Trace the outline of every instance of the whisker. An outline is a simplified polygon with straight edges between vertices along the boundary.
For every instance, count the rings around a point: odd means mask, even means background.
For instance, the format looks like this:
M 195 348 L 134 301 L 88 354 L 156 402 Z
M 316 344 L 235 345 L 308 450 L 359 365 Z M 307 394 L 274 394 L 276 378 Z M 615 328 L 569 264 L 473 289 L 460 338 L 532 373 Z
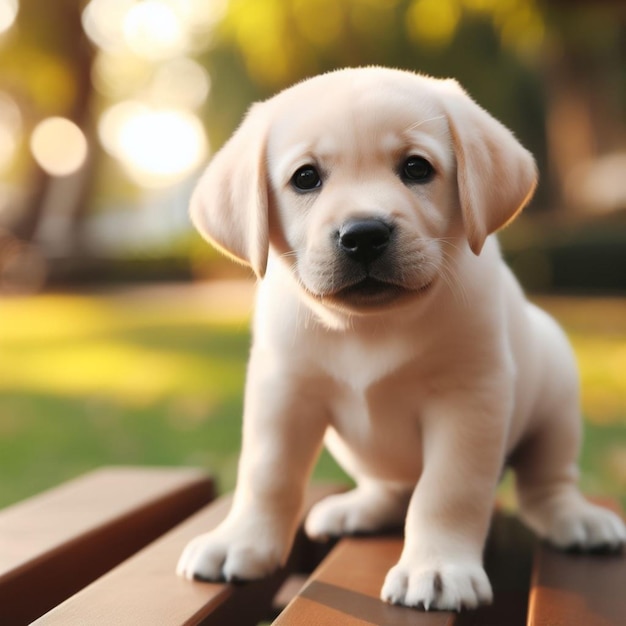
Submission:
M 417 241 L 426 245 L 430 243 L 435 242 L 440 244 L 441 263 L 436 263 L 425 258 L 424 269 L 433 269 L 436 273 L 440 275 L 442 280 L 454 297 L 456 302 L 465 307 L 469 306 L 469 300 L 467 292 L 455 269 L 457 255 L 461 250 L 455 239 L 442 237 L 433 239 L 422 237 L 417 239 Z
M 408 126 L 406 130 L 412 130 L 419 127 L 420 126 L 429 122 L 438 120 L 443 119 L 445 119 L 446 115 L 440 115 L 434 117 L 428 118 L 412 124 Z
M 449 238 L 437 238 L 436 241 L 446 245 L 452 248 L 457 251 L 460 251 L 460 247 L 454 243 L 455 239 Z
M 448 259 L 444 256 L 444 260 L 442 268 L 448 277 L 450 282 L 450 287 L 455 297 L 456 301 L 465 307 L 469 307 L 469 298 L 462 280 L 460 280 L 453 267 L 450 266 Z

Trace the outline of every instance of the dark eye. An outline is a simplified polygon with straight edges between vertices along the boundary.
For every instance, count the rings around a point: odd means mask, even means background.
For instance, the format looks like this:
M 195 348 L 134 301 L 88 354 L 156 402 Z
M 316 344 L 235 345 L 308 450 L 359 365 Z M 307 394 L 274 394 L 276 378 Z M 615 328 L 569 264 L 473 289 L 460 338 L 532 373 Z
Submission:
M 434 170 L 431 164 L 424 158 L 416 156 L 409 156 L 403 164 L 401 170 L 401 177 L 406 182 L 428 182 L 432 177 L 434 173 Z
M 291 179 L 291 183 L 294 188 L 300 191 L 309 191 L 321 186 L 321 178 L 316 168 L 311 165 L 305 165 L 296 170 Z

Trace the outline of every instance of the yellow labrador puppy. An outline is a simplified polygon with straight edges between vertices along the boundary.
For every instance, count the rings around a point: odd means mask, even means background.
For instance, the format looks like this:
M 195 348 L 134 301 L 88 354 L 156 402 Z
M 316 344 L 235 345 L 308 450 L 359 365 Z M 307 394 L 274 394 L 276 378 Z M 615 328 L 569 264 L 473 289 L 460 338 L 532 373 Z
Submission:
M 300 83 L 253 107 L 233 137 L 215 156 L 193 196 L 191 211 L 196 226 L 210 242 L 253 268 L 260 280 L 245 398 L 242 454 L 233 506 L 226 520 L 215 530 L 190 542 L 180 559 L 177 573 L 191 579 L 249 579 L 266 576 L 286 560 L 298 522 L 305 485 L 323 441 L 356 483 L 355 490 L 323 500 L 309 513 L 305 531 L 314 538 L 378 529 L 405 521 L 405 545 L 399 561 L 388 573 L 380 595 L 385 601 L 430 609 L 472 608 L 493 598 L 481 559 L 498 479 L 506 463 L 515 469 L 521 514 L 530 527 L 559 547 L 616 548 L 626 539 L 625 527 L 617 516 L 584 500 L 577 487 L 577 457 L 581 436 L 577 372 L 572 352 L 557 323 L 526 300 L 517 282 L 502 260 L 493 232 L 511 221 L 530 199 L 538 179 L 533 158 L 505 127 L 478 106 L 453 80 L 439 80 L 403 71 L 372 67 L 335 71 Z

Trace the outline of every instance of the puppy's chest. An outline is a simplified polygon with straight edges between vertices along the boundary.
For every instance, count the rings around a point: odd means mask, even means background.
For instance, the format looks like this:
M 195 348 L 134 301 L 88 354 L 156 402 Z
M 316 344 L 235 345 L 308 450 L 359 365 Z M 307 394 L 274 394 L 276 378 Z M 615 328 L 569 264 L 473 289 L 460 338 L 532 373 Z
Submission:
M 332 430 L 326 441 L 333 454 L 347 467 L 351 467 L 354 471 L 383 479 L 404 482 L 413 482 L 420 476 L 422 464 L 422 437 L 421 416 L 423 397 L 423 386 L 412 376 L 411 367 L 401 372 L 393 372 L 362 390 L 344 385 L 332 396 L 330 410 Z
M 420 409 L 423 392 L 421 381 L 419 356 L 414 346 L 399 341 L 393 345 L 387 342 L 383 348 L 372 349 L 368 346 L 338 346 L 328 356 L 327 372 L 334 377 L 337 392 L 328 396 L 333 429 L 341 443 L 335 447 L 335 454 L 341 448 L 360 466 L 367 467 L 369 472 L 394 480 L 414 480 L 419 474 L 421 466 L 421 442 Z
M 353 338 L 334 341 L 330 339 L 322 344 L 322 349 L 319 353 L 321 357 L 321 366 L 334 380 L 343 384 L 358 393 L 363 393 L 374 384 L 398 371 L 410 361 L 416 358 L 417 354 L 416 346 L 399 337 L 392 337 L 384 340 L 373 338 L 368 341 L 363 341 Z

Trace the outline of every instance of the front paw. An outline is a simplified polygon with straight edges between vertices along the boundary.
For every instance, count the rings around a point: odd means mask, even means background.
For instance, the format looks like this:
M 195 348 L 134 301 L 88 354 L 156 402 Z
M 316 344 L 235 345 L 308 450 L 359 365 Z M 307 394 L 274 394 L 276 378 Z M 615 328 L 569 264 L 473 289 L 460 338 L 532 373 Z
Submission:
M 459 611 L 463 608 L 472 609 L 482 604 L 491 604 L 493 597 L 491 586 L 483 567 L 478 563 L 460 563 L 448 562 L 435 566 L 430 565 L 405 563 L 402 560 L 388 572 L 380 596 L 385 602 L 430 610 L 450 610 Z
M 254 533 L 238 531 L 234 528 L 226 529 L 219 527 L 215 531 L 198 536 L 187 544 L 178 562 L 176 570 L 178 575 L 191 580 L 214 581 L 224 580 L 229 581 L 241 581 L 258 579 L 269 575 L 279 568 L 286 551 L 281 542 L 269 539 L 261 533 Z

